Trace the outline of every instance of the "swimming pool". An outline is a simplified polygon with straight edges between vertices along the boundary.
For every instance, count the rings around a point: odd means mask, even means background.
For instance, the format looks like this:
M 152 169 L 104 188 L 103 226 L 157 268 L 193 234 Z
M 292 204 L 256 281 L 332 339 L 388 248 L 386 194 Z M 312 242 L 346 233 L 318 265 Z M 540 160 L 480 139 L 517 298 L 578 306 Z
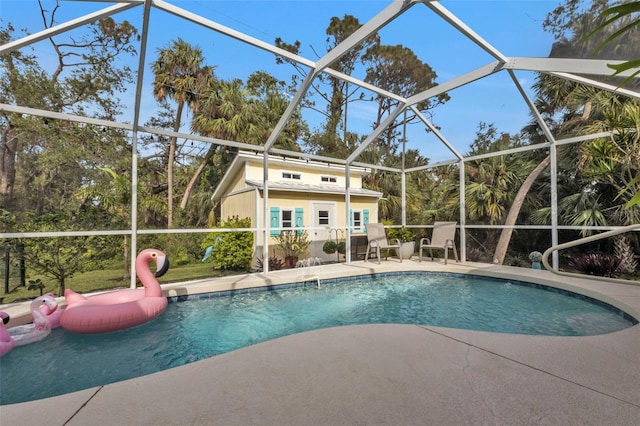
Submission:
M 406 323 L 510 333 L 579 336 L 608 333 L 634 325 L 637 321 L 614 307 L 583 297 L 544 287 L 520 282 L 463 275 L 420 272 L 407 272 L 372 275 L 322 282 L 319 289 L 313 284 L 264 288 L 260 291 L 226 292 L 190 298 L 187 303 L 171 303 L 163 315 L 154 321 L 132 329 L 101 335 L 76 335 L 57 328 L 43 341 L 15 349 L 0 359 L 0 404 L 8 404 L 53 396 L 156 372 L 227 352 L 281 336 L 332 326 L 378 323 Z

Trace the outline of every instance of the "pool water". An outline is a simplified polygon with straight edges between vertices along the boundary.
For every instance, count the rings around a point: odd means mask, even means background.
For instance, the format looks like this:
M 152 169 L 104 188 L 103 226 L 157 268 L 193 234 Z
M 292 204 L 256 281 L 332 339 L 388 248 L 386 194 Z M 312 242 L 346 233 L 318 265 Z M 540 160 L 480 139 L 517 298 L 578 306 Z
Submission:
M 637 324 L 636 320 L 613 307 L 584 297 L 529 284 L 471 276 L 417 272 L 373 275 L 324 283 L 319 288 L 312 284 L 283 289 L 240 293 L 219 297 L 209 295 L 180 303 L 170 303 L 165 312 L 156 320 L 132 329 L 99 335 L 78 335 L 56 328 L 45 340 L 17 348 L 0 359 L 0 404 L 9 404 L 58 395 L 153 373 L 241 348 L 278 337 L 321 328 L 357 324 L 388 323 L 416 324 L 509 333 L 544 335 L 575 336 L 594 335 L 614 332 Z

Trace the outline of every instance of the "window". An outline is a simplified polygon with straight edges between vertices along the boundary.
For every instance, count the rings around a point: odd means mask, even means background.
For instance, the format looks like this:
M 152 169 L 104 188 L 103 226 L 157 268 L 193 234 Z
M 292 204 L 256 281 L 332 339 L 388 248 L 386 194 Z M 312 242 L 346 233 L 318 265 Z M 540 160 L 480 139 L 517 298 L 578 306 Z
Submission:
M 276 236 L 280 234 L 280 231 L 289 228 L 300 228 L 304 227 L 304 212 L 303 208 L 287 209 L 282 209 L 278 207 L 270 207 L 270 218 L 271 236 Z M 296 231 L 301 233 L 304 231 Z
M 334 176 L 321 176 L 321 182 L 326 183 L 337 183 L 337 178 Z
M 301 180 L 301 173 L 299 173 L 283 171 L 282 174 L 282 179 L 295 180 Z
M 362 211 L 353 211 L 353 228 L 354 232 L 361 232 L 363 231 L 362 224 L 363 226 L 362 217 Z
M 355 233 L 365 232 L 365 228 L 369 221 L 369 212 L 368 208 L 363 210 L 350 210 L 350 222 L 351 232 L 357 232 Z
M 281 228 L 292 228 L 293 226 L 293 210 L 287 210 L 283 209 L 281 212 Z
M 322 225 L 329 226 L 330 223 L 329 218 L 329 211 L 327 210 L 319 210 L 318 213 L 318 225 Z

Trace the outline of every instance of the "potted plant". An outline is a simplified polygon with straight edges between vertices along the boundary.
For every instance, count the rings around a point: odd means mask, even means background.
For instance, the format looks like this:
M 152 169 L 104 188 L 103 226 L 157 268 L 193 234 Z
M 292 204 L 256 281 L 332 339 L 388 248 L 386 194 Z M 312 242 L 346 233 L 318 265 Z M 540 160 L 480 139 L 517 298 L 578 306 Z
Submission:
M 343 259 L 345 258 L 346 250 L 346 242 L 344 241 L 339 241 L 336 246 L 336 250 L 338 253 L 338 263 L 340 260 L 340 255 L 343 255 Z
M 299 256 L 307 250 L 310 244 L 308 233 L 306 231 L 296 230 L 283 230 L 280 234 L 274 237 L 284 256 L 285 263 L 285 267 L 292 268 L 295 266 L 298 261 Z
M 389 239 L 397 239 L 401 241 L 401 246 L 398 255 L 403 259 L 410 259 L 415 251 L 415 236 L 412 230 L 406 227 L 405 225 L 400 228 L 393 228 L 389 230 Z
M 541 263 L 540 263 L 542 259 L 542 253 L 541 253 L 537 251 L 534 251 L 529 254 L 529 259 L 532 263 L 532 268 L 535 269 L 541 269 Z
M 327 254 L 332 254 L 336 252 L 337 250 L 337 243 L 331 240 L 329 240 L 324 243 L 322 250 Z

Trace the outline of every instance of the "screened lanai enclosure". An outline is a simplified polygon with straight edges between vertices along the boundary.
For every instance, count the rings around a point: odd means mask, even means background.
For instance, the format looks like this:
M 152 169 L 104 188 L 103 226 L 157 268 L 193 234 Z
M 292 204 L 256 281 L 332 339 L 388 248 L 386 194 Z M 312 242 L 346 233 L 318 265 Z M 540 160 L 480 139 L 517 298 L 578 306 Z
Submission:
M 1 241 L 5 244 L 24 243 L 28 265 L 71 276 L 75 271 L 105 268 L 100 259 L 119 265 L 135 287 L 134 254 L 151 244 L 168 252 L 177 264 L 199 263 L 205 248 L 215 246 L 222 236 L 246 232 L 260 243 L 250 255 L 268 273 L 275 243 L 271 235 L 282 227 L 269 221 L 270 192 L 278 180 L 268 169 L 273 158 L 340 167 L 349 176 L 352 170 L 364 170 L 363 187 L 383 194 L 368 220 L 386 223 L 389 232 L 409 228 L 414 239 L 429 235 L 435 220 L 455 221 L 461 260 L 517 264 L 517 258 L 583 237 L 640 223 L 640 88 L 640 77 L 630 61 L 640 59 L 638 11 L 604 12 L 618 3 L 603 1 L 196 1 L 124 0 L 119 2 L 2 0 L 1 91 L 2 160 L 0 171 Z M 220 207 L 211 197 L 238 151 L 258 154 L 263 162 L 259 224 L 220 216 Z M 622 243 L 598 241 L 588 249 L 611 253 L 621 245 L 631 259 L 638 253 L 637 233 L 629 232 Z M 354 261 L 352 226 L 343 226 L 339 231 L 346 244 L 344 262 Z M 343 216 L 353 218 L 353 184 L 345 178 Z M 557 269 L 564 259 L 554 251 L 551 265 Z M 311 224 L 303 224 L 297 231 L 311 231 Z

